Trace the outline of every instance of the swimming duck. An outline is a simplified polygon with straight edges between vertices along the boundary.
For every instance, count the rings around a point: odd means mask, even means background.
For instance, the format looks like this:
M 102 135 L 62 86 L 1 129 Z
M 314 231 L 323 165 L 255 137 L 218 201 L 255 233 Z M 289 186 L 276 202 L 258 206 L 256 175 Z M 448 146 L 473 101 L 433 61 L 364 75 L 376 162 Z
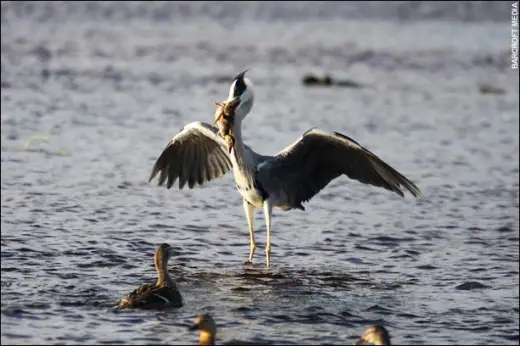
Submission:
M 371 326 L 366 329 L 361 337 L 354 345 L 391 345 L 390 335 L 386 328 L 381 325 L 374 325 L 376 326 Z
M 189 331 L 199 330 L 199 341 L 198 345 L 215 345 L 216 333 L 217 328 L 215 323 L 213 319 L 209 313 L 202 313 L 196 318 L 195 323 L 188 327 Z M 239 340 L 232 340 L 222 344 L 225 345 L 236 345 L 245 346 L 254 345 L 256 346 L 264 344 L 256 342 L 251 342 Z
M 199 345 L 215 345 L 216 331 L 216 325 L 209 313 L 201 313 L 196 319 L 193 325 L 187 328 L 191 331 L 199 330 L 200 332 L 199 341 Z
M 177 288 L 176 284 L 170 276 L 167 269 L 167 264 L 170 257 L 177 252 L 168 244 L 164 243 L 157 248 L 154 257 L 154 262 L 158 277 L 156 283 L 152 284 L 143 284 L 128 295 L 121 299 L 117 306 L 120 308 L 141 308 L 152 309 L 174 307 L 182 307 L 183 303 L 181 295 Z

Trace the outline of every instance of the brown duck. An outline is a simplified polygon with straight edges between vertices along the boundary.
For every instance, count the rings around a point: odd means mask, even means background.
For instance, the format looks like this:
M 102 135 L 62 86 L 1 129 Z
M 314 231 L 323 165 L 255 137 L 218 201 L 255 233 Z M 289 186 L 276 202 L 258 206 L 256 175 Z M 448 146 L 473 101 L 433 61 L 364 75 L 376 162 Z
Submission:
M 386 328 L 381 325 L 374 325 L 376 326 L 371 326 L 366 329 L 361 337 L 354 345 L 391 345 L 390 335 Z
M 209 313 L 201 313 L 196 319 L 193 325 L 189 326 L 188 330 L 192 331 L 199 330 L 200 332 L 199 341 L 198 345 L 215 345 L 216 333 L 216 325 L 213 319 Z
M 198 345 L 215 345 L 217 329 L 215 322 L 209 313 L 205 312 L 205 313 L 200 314 L 192 325 L 187 328 L 191 331 L 199 330 L 199 340 Z M 233 340 L 226 343 L 223 343 L 223 345 L 242 345 L 240 346 L 249 345 L 260 345 L 262 344 L 239 340 Z
M 126 296 L 120 300 L 117 306 L 120 308 L 132 308 L 155 309 L 174 307 L 182 307 L 183 303 L 181 295 L 175 283 L 168 273 L 167 266 L 168 261 L 171 256 L 176 253 L 169 244 L 163 243 L 158 248 L 155 253 L 154 258 L 155 267 L 157 272 L 157 281 L 153 284 L 143 284 Z

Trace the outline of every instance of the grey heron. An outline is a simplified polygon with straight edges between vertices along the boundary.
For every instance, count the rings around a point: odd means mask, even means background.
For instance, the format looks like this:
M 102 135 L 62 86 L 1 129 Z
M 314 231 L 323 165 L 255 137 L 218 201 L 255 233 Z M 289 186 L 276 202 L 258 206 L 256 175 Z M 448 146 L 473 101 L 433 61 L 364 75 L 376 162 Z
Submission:
M 266 226 L 266 266 L 270 267 L 271 246 L 270 241 L 272 209 L 276 207 L 284 211 L 295 209 L 305 210 L 302 203 L 307 202 L 333 180 L 342 175 L 360 182 L 386 189 L 404 197 L 402 188 L 406 189 L 415 197 L 421 196 L 422 192 L 416 185 L 373 153 L 351 138 L 336 132 L 329 132 L 315 128 L 309 130 L 293 143 L 274 156 L 261 155 L 245 144 L 242 137 L 242 122 L 252 108 L 254 100 L 253 83 L 244 75 L 247 70 L 237 74 L 230 87 L 227 102 L 238 100 L 230 132 L 234 141 L 227 141 L 218 133 L 218 128 L 210 124 L 197 121 L 188 124 L 170 140 L 154 164 L 149 180 L 150 183 L 159 173 L 158 186 L 165 185 L 169 189 L 179 179 L 179 190 L 188 184 L 189 189 L 220 177 L 232 170 L 237 188 L 242 197 L 245 214 L 247 219 L 250 237 L 250 251 L 247 263 L 252 263 L 254 253 L 256 248 L 253 222 L 254 208 L 263 209 Z

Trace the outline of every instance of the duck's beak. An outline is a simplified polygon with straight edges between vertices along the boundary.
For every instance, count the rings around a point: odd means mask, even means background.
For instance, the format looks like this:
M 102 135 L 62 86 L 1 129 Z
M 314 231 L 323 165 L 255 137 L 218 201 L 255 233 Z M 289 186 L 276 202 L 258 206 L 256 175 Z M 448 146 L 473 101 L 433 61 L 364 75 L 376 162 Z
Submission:
M 193 325 L 188 326 L 188 331 L 194 331 L 198 329 L 198 325 L 197 324 L 193 324 Z
M 363 345 L 365 344 L 365 340 L 362 338 L 361 338 L 355 342 L 354 345 Z

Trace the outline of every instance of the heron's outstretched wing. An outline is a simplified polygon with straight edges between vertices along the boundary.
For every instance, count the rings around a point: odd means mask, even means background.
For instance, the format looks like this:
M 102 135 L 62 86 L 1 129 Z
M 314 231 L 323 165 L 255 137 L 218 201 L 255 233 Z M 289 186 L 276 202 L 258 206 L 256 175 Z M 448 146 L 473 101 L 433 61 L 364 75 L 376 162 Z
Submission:
M 339 133 L 330 133 L 317 129 L 310 129 L 301 138 L 271 159 L 258 166 L 258 179 L 266 191 L 279 191 L 291 206 L 302 208 L 301 203 L 309 200 L 325 187 L 329 182 L 343 174 L 362 183 L 378 186 L 394 192 L 404 197 L 401 187 L 405 188 L 415 197 L 422 195 L 420 189 L 413 183 L 374 154 L 353 140 Z
M 187 182 L 190 189 L 197 183 L 201 185 L 207 182 L 222 176 L 232 169 L 232 164 L 227 154 L 225 141 L 218 133 L 218 129 L 206 123 L 200 122 L 193 122 L 186 125 L 167 145 L 157 160 L 150 175 L 149 182 L 160 172 L 158 185 L 162 186 L 167 180 L 167 188 L 170 189 L 178 178 L 179 180 L 179 188 L 182 189 Z

